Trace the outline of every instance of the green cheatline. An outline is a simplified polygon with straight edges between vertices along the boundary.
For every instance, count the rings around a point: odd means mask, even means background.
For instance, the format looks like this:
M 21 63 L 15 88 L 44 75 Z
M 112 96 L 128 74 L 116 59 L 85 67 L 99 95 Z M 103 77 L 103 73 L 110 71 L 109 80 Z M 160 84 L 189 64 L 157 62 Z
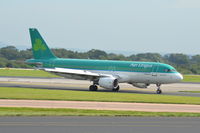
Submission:
M 104 110 L 97 110 L 79 109 L 57 109 L 39 108 L 26 108 L 8 107 L 0 107 L 0 116 L 132 116 L 151 117 L 200 117 L 200 113 L 186 113 L 168 112 L 148 112 L 130 111 L 122 111 Z
M 165 95 L 149 94 L 145 94 L 125 93 L 103 92 L 80 91 L 64 90 L 53 90 L 39 89 L 27 88 L 7 87 L 0 87 L 0 99 L 25 99 L 46 100 L 55 100 L 76 101 L 91 101 L 112 102 L 124 102 L 145 103 L 159 103 L 180 104 L 195 104 L 199 105 L 200 103 L 200 97 L 196 97 L 178 96 Z

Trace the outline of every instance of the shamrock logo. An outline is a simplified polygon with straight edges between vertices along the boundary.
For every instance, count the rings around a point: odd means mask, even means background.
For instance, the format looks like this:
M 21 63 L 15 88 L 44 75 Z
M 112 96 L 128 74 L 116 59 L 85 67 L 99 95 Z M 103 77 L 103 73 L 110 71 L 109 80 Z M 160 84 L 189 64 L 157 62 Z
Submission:
M 35 39 L 35 43 L 33 49 L 36 51 L 40 50 L 45 51 L 46 49 L 45 45 L 44 45 L 40 39 Z

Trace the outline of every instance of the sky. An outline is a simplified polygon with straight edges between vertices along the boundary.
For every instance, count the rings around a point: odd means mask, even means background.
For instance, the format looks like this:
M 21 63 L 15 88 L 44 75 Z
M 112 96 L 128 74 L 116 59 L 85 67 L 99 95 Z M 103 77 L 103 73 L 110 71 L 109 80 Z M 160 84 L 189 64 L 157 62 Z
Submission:
M 97 49 L 108 51 L 121 51 L 146 53 L 146 52 L 169 53 L 200 54 L 200 0 L 0 0 L 0 43 L 2 44 L 13 45 L 17 47 L 22 47 L 30 48 L 31 44 L 29 35 L 28 28 L 37 28 L 51 48 L 60 48 L 86 50 Z

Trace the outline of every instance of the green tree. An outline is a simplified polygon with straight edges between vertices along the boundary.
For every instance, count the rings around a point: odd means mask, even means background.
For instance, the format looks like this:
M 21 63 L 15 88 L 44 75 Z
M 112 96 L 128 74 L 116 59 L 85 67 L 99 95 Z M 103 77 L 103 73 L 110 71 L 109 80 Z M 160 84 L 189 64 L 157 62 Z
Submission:
M 107 58 L 107 53 L 101 50 L 91 49 L 93 50 L 88 51 L 87 53 L 89 58 L 92 59 L 103 59 Z
M 191 58 L 192 63 L 200 63 L 200 55 L 196 55 L 192 56 L 192 60 Z
M 4 47 L 0 49 L 0 53 L 1 55 L 9 60 L 15 60 L 19 58 L 20 56 L 19 52 L 17 48 L 13 46 L 6 46 L 8 47 Z
M 20 60 L 24 60 L 28 59 L 33 58 L 32 51 L 31 49 L 27 49 L 25 50 L 21 50 L 19 53 L 19 58 Z
M 137 54 L 135 58 L 136 61 L 144 61 L 159 62 L 165 62 L 161 55 L 157 53 L 140 53 L 142 54 Z
M 190 61 L 189 56 L 188 56 L 184 54 L 169 54 L 171 55 L 166 55 L 165 57 L 168 61 L 178 65 L 185 65 L 189 64 Z

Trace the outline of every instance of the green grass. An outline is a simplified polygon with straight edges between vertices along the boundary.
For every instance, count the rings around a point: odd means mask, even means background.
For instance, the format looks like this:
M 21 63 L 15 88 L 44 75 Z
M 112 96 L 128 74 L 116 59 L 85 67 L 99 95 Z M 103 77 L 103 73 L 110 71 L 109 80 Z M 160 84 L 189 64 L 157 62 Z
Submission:
M 54 75 L 44 71 L 40 70 L 36 70 L 26 69 L 28 70 L 24 69 L 14 69 L 6 68 L 4 69 L 0 69 L 0 76 L 12 76 L 27 77 L 59 77 L 55 75 Z
M 178 92 L 182 92 L 195 93 L 200 93 L 200 91 L 180 91 Z
M 63 90 L 52 90 L 38 89 L 10 87 L 0 87 L 0 99 L 25 99 L 46 100 L 56 100 L 77 101 L 92 101 L 113 102 L 128 102 L 149 103 L 158 103 L 185 104 L 200 104 L 200 97 L 196 97 L 176 96 L 163 95 L 151 94 L 138 94 L 130 93 L 100 92 L 81 91 Z
M 133 116 L 152 117 L 200 117 L 200 113 L 186 113 L 168 112 L 148 112 L 130 111 L 121 111 L 97 110 L 79 109 L 56 109 L 38 108 L 26 108 L 8 107 L 0 107 L 0 116 Z
M 184 82 L 200 82 L 200 75 L 184 75 L 183 83 Z

